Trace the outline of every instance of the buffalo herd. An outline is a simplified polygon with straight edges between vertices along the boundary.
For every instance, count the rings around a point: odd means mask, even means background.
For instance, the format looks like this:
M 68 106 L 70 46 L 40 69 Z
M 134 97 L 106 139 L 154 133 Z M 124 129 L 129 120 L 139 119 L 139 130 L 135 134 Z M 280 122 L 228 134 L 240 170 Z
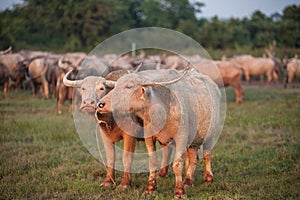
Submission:
M 203 157 L 205 162 L 204 181 L 208 183 L 213 182 L 213 175 L 211 167 L 211 152 L 215 139 L 219 133 L 218 126 L 221 120 L 220 112 L 221 106 L 221 92 L 219 88 L 229 86 L 234 87 L 237 103 L 242 103 L 244 90 L 242 83 L 243 76 L 249 85 L 252 76 L 257 76 L 263 81 L 266 75 L 268 84 L 279 84 L 279 77 L 284 77 L 284 87 L 292 84 L 294 78 L 300 77 L 300 61 L 297 57 L 281 60 L 272 56 L 259 58 L 248 55 L 240 55 L 220 60 L 210 60 L 197 55 L 146 55 L 144 51 L 134 57 L 127 54 L 120 56 L 113 54 L 109 54 L 102 56 L 91 55 L 81 52 L 58 54 L 47 52 L 23 50 L 13 54 L 11 48 L 0 52 L 0 82 L 3 87 L 4 97 L 7 98 L 7 92 L 15 88 L 32 89 L 33 95 L 41 94 L 44 99 L 57 98 L 57 113 L 62 114 L 62 108 L 65 101 L 70 100 L 70 112 L 72 108 L 72 100 L 77 101 L 80 105 L 77 109 L 90 116 L 99 126 L 107 160 L 107 174 L 101 185 L 109 186 L 115 183 L 115 156 L 114 143 L 123 140 L 123 160 L 124 174 L 119 187 L 128 188 L 131 184 L 131 178 L 130 171 L 137 138 L 142 139 L 145 143 L 149 158 L 149 178 L 144 194 L 153 194 L 157 191 L 156 177 L 163 177 L 167 176 L 171 149 L 169 144 L 176 144 L 174 150 L 173 169 L 175 177 L 175 183 L 174 194 L 176 198 L 186 198 L 185 186 L 193 185 L 199 147 L 203 146 Z M 155 142 L 160 142 L 163 152 L 160 173 L 156 174 L 157 166 Z M 185 162 L 185 178 L 181 177 Z

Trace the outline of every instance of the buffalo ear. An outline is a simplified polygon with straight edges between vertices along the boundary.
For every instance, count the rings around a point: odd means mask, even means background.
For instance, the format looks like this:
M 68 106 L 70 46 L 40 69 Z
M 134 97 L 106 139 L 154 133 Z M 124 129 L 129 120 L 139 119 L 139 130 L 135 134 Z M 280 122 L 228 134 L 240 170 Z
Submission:
M 149 96 L 151 92 L 151 87 L 141 87 L 140 90 L 139 94 L 140 92 L 140 100 L 145 101 L 146 101 L 147 97 L 149 97 Z

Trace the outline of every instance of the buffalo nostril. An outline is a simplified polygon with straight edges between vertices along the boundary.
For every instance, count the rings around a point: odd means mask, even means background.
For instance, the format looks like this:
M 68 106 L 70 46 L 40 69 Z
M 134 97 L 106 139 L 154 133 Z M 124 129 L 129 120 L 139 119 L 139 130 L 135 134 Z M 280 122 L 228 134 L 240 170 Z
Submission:
M 90 104 L 94 104 L 95 102 L 93 99 L 90 103 Z
M 99 102 L 97 105 L 97 107 L 102 108 L 105 106 L 105 103 L 103 103 Z

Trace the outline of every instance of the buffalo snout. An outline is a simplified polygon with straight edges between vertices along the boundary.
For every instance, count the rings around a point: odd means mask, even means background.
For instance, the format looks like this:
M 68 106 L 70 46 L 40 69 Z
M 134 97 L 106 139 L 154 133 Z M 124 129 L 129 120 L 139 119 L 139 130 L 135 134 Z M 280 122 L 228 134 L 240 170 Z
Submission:
M 97 103 L 97 109 L 96 107 L 97 112 L 102 113 L 107 113 L 111 112 L 108 107 L 106 103 L 102 101 L 101 101 Z
M 88 98 L 89 99 L 84 99 L 81 104 L 80 109 L 83 111 L 94 112 L 96 108 L 96 101 L 94 99 Z
M 83 104 L 88 105 L 94 105 L 95 103 L 96 102 L 92 99 L 87 99 L 83 101 Z
M 110 113 L 112 112 L 111 103 L 111 92 L 109 93 L 103 97 L 97 102 L 96 107 L 97 112 L 102 113 Z

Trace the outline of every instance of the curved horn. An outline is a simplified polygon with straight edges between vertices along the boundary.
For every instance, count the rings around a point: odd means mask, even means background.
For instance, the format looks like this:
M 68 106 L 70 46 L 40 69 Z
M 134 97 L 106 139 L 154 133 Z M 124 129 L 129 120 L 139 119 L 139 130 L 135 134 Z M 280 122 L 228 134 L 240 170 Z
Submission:
M 116 81 L 114 81 L 106 80 L 104 84 L 108 87 L 110 88 L 114 88 L 116 83 Z
M 190 62 L 188 62 L 188 63 L 181 75 L 177 78 L 170 81 L 158 82 L 151 82 L 139 83 L 143 86 L 161 86 L 168 85 L 178 82 L 180 80 L 186 75 L 190 68 L 189 69 Z
M 64 56 L 61 56 L 58 61 L 58 66 L 63 69 L 66 69 L 68 67 L 67 64 L 63 63 L 62 61 L 64 58 Z
M 142 61 L 136 68 L 134 72 L 138 72 L 142 66 L 143 65 Z
M 1 51 L 0 50 L 0 55 L 3 55 L 12 53 L 12 49 L 11 45 L 8 49 Z
M 68 78 L 67 78 L 72 71 L 71 69 L 69 72 L 67 72 L 63 78 L 63 81 L 64 85 L 68 86 L 69 87 L 80 87 L 82 85 L 83 81 L 84 80 L 77 80 L 71 81 L 73 80 L 68 80 Z

